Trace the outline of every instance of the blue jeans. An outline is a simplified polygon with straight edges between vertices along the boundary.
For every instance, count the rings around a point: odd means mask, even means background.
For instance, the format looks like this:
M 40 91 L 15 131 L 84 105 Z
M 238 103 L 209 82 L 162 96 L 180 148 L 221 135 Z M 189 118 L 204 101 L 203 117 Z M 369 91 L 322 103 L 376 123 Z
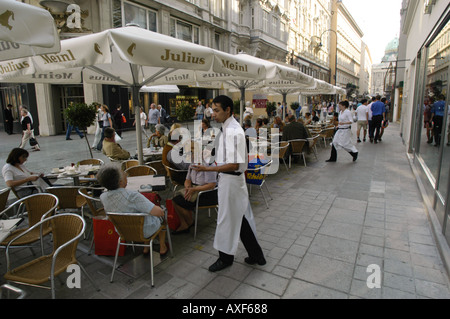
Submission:
M 66 135 L 66 139 L 69 139 L 71 134 L 72 129 L 74 128 L 76 132 L 80 137 L 81 138 L 85 137 L 84 136 L 82 132 L 80 131 L 79 131 L 78 127 L 74 127 L 70 124 L 68 124 L 67 127 Z
M 197 120 L 203 120 L 203 114 L 198 114 L 197 116 Z

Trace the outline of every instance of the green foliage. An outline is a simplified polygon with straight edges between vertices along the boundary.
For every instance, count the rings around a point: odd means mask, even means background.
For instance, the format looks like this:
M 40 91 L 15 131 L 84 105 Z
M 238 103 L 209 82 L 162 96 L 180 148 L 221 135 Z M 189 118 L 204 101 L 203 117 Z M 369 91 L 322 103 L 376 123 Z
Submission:
M 292 102 L 290 105 L 291 109 L 295 111 L 300 105 L 299 102 Z
M 240 102 L 242 101 L 238 100 L 235 100 L 233 103 L 233 110 L 234 114 L 240 114 Z M 245 107 L 244 105 L 244 109 L 245 111 Z
M 176 108 L 176 113 L 177 117 L 180 122 L 192 120 L 195 114 L 195 109 L 189 104 L 185 103 Z
M 81 130 L 86 130 L 87 128 L 95 123 L 97 113 L 97 109 L 94 103 L 90 105 L 83 103 L 72 103 L 64 110 L 64 114 L 68 122 L 75 127 L 77 127 Z
M 276 102 L 267 102 L 266 106 L 266 110 L 267 114 L 268 114 L 272 115 L 275 110 L 277 109 L 277 105 Z

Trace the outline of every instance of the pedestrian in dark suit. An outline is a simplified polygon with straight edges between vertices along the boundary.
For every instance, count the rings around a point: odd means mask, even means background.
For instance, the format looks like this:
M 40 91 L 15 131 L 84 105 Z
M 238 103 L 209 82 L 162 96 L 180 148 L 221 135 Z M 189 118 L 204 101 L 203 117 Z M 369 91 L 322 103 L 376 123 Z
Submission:
M 10 104 L 8 104 L 6 109 L 4 111 L 5 129 L 5 130 L 9 136 L 10 135 L 13 134 L 13 121 L 14 121 L 12 113 L 12 105 Z

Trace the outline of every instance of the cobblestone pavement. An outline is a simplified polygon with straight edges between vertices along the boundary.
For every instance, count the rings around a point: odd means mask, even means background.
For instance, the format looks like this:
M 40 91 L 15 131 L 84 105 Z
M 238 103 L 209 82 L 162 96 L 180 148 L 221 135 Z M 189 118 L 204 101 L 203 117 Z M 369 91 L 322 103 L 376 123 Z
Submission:
M 282 166 L 277 174 L 268 177 L 267 181 L 272 197 L 268 210 L 258 189 L 253 189 L 251 199 L 257 227 L 257 236 L 266 256 L 267 264 L 263 266 L 249 266 L 244 261 L 246 254 L 241 243 L 233 266 L 220 272 L 210 273 L 207 268 L 216 260 L 218 254 L 212 246 L 215 229 L 215 215 L 208 217 L 207 211 L 200 214 L 197 241 L 193 240 L 193 233 L 173 236 L 174 258 L 169 257 L 155 267 L 155 287 L 151 287 L 148 260 L 141 255 L 137 247 L 135 254 L 130 247 L 119 261 L 122 265 L 122 271 L 116 271 L 113 284 L 109 282 L 113 258 L 88 255 L 89 239 L 79 243 L 78 258 L 101 289 L 97 292 L 83 275 L 81 289 L 69 289 L 65 284 L 66 273 L 62 275 L 61 285 L 57 285 L 57 299 L 168 299 L 254 299 L 313 298 L 430 298 L 437 299 L 450 297 L 449 280 L 436 244 L 421 195 L 399 136 L 399 125 L 394 123 L 386 131 L 380 144 L 358 143 L 359 157 L 354 164 L 349 153 L 338 151 L 338 163 L 324 163 L 330 153 L 330 147 L 320 143 L 318 160 L 311 154 L 307 156 L 307 167 L 295 163 L 289 173 Z M 90 156 L 85 142 L 74 133 L 71 141 L 66 141 L 64 136 L 38 137 L 42 152 L 31 152 L 27 165 L 33 171 L 49 171 L 54 167 L 64 166 Z M 0 135 L 1 142 L 0 159 L 3 164 L 11 148 L 20 144 L 20 134 L 8 136 L 3 131 Z M 16 249 L 12 255 L 13 267 L 33 258 L 29 249 Z M 50 298 L 49 291 L 24 286 L 28 298 Z M 368 271 L 373 265 L 378 266 L 381 274 L 381 288 L 369 288 L 367 284 L 376 282 Z M 121 145 L 134 152 L 136 146 L 134 132 L 126 132 Z M 125 274 L 125 266 L 132 264 L 143 272 L 135 277 Z M 6 270 L 5 256 L 3 251 L 0 256 L 1 272 Z M 95 151 L 94 156 L 107 161 L 101 153 Z M 0 180 L 0 187 L 4 187 L 4 181 Z M 163 199 L 170 194 L 164 191 Z

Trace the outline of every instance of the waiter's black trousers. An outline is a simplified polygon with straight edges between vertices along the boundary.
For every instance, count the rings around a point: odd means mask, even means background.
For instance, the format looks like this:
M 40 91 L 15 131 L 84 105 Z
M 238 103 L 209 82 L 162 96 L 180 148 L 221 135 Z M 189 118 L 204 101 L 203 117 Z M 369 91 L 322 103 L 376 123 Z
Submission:
M 264 257 L 263 252 L 258 242 L 254 233 L 247 220 L 244 215 L 241 227 L 240 234 L 240 238 L 249 256 L 250 257 L 255 260 L 258 260 Z M 219 250 L 219 255 L 221 260 L 226 264 L 232 264 L 234 260 L 234 255 L 229 255 L 220 251 Z

